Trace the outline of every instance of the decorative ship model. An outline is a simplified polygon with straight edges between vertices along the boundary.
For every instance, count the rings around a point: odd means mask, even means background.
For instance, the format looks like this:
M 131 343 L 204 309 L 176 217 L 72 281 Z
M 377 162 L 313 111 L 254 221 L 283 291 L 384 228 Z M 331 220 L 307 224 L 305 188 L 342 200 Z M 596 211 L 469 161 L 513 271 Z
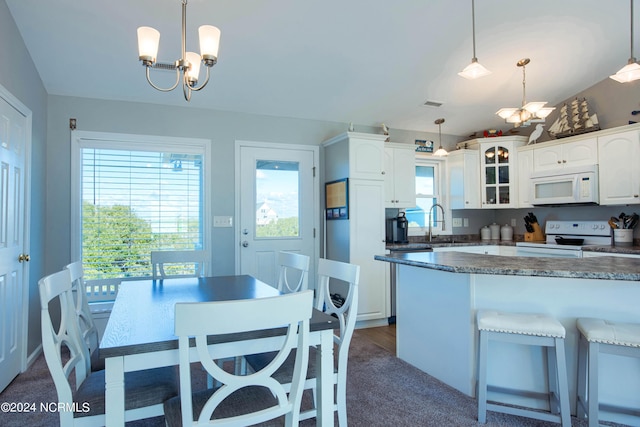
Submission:
M 577 98 L 569 104 L 565 103 L 560 109 L 560 115 L 548 130 L 550 136 L 556 138 L 561 138 L 599 130 L 600 128 L 596 113 L 590 113 L 586 98 L 579 99 Z

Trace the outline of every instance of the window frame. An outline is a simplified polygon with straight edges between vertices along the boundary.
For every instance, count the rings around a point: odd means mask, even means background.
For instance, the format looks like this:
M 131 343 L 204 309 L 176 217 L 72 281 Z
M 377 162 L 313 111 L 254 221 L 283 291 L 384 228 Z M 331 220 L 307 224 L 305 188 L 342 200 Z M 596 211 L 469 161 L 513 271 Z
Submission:
M 212 210 L 211 183 L 212 172 L 211 163 L 211 140 L 195 138 L 169 137 L 161 136 L 82 131 L 71 131 L 71 216 L 70 221 L 71 253 L 72 261 L 82 260 L 82 197 L 81 150 L 87 148 L 109 149 L 133 151 L 168 152 L 172 151 L 187 154 L 199 154 L 203 156 L 202 197 L 202 243 L 205 250 L 211 247 L 212 236 L 211 215 Z M 134 280 L 140 278 L 134 277 L 127 277 L 122 280 Z M 105 284 L 112 279 L 104 279 Z M 97 280 L 92 282 L 100 282 L 103 280 Z
M 446 190 L 447 186 L 446 181 L 446 157 L 438 157 L 417 153 L 415 166 L 434 166 L 435 194 L 436 202 L 443 206 L 444 210 L 445 230 L 438 229 L 437 233 L 432 232 L 433 235 L 452 235 L 452 214 L 448 206 Z M 408 236 L 428 236 L 429 230 L 429 226 L 423 227 L 408 227 Z M 417 197 L 417 189 L 416 191 L 416 199 Z

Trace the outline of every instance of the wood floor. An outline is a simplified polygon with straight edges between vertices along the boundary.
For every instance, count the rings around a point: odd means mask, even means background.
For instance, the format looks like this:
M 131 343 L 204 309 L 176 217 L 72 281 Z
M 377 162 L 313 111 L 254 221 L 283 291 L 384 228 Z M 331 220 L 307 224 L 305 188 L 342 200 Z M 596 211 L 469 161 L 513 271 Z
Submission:
M 393 325 L 379 327 L 355 329 L 354 334 L 356 335 L 367 338 L 376 344 L 386 349 L 393 354 L 396 355 L 396 324 L 391 324 Z

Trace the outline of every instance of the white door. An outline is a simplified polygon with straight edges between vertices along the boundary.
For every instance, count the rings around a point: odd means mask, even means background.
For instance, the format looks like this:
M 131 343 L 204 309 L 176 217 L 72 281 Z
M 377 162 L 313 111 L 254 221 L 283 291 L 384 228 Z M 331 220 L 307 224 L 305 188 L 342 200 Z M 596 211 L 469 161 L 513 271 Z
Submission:
M 249 274 L 273 286 L 277 285 L 277 255 L 279 251 L 295 252 L 310 256 L 309 287 L 315 286 L 315 266 L 318 247 L 318 191 L 315 173 L 318 151 L 317 147 L 264 144 L 237 142 L 236 149 L 236 195 L 237 236 L 236 241 L 238 250 L 236 271 L 240 274 Z
M 26 312 L 27 308 L 25 294 L 27 279 L 27 271 L 26 262 L 29 258 L 26 254 L 25 216 L 26 170 L 28 146 L 27 142 L 30 137 L 30 112 L 15 100 L 0 86 L 0 391 L 4 389 L 23 368 L 26 350 Z M 16 109 L 20 108 L 25 114 Z

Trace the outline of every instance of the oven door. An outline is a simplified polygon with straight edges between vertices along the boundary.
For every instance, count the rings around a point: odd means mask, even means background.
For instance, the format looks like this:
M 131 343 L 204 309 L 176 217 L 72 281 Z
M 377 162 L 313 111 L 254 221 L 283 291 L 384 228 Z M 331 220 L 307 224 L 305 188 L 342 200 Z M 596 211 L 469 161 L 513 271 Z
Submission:
M 580 248 L 569 247 L 561 247 L 561 245 L 543 245 L 536 246 L 522 246 L 516 245 L 516 256 L 529 257 L 551 257 L 560 258 L 558 257 L 567 258 L 582 258 L 582 252 Z

